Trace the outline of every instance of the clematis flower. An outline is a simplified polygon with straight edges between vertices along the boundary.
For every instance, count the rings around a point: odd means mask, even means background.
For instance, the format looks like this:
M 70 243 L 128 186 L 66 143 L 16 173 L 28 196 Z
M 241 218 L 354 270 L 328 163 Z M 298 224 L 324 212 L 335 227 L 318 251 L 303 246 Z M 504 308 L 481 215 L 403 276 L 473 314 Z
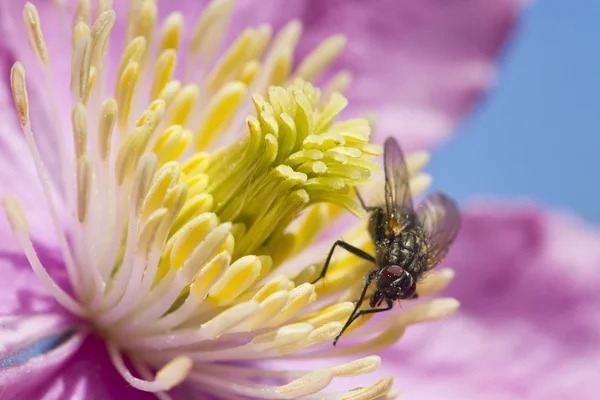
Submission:
M 597 371 L 595 367 L 600 355 L 600 319 L 597 311 L 600 306 L 600 276 L 598 272 L 600 265 L 600 231 L 565 213 L 545 209 L 537 204 L 509 204 L 488 200 L 485 205 L 474 203 L 464 212 L 461 232 L 445 263 L 456 267 L 456 278 L 444 293 L 461 299 L 461 309 L 433 330 L 422 326 L 408 330 L 397 346 L 388 349 L 384 369 L 395 373 L 406 396 L 421 399 L 472 399 L 494 400 L 517 398 L 540 400 L 569 398 L 591 400 L 597 398 Z
M 295 21 L 281 27 L 281 17 L 313 10 L 314 2 L 292 2 L 287 10 L 278 10 L 273 30 L 267 24 L 240 32 L 234 28 L 251 26 L 256 16 L 269 20 L 270 3 L 264 1 L 258 14 L 252 2 L 242 3 L 225 51 L 218 51 L 234 6 L 231 1 L 221 0 L 210 3 L 196 21 L 195 4 L 166 17 L 158 29 L 158 13 L 154 1 L 133 1 L 128 12 L 101 0 L 93 14 L 87 1 L 78 2 L 71 25 L 69 9 L 44 1 L 24 8 L 25 31 L 19 34 L 14 1 L 1 3 L 2 26 L 16 40 L 27 37 L 33 51 L 10 41 L 3 42 L 5 77 L 15 54 L 20 61 L 10 71 L 13 99 L 7 87 L 0 93 L 2 108 L 3 193 L 7 220 L 0 225 L 3 240 L 0 348 L 0 386 L 6 398 L 43 395 L 52 398 L 117 398 L 153 392 L 163 398 L 173 386 L 190 394 L 212 395 L 221 398 L 257 397 L 262 398 L 370 398 L 395 396 L 389 376 L 373 384 L 355 378 L 338 393 L 320 393 L 332 380 L 371 372 L 379 366 L 379 357 L 369 355 L 397 340 L 408 325 L 450 315 L 458 305 L 454 299 L 439 299 L 416 305 L 375 324 L 355 327 L 342 349 L 329 346 L 348 315 L 367 266 L 346 255 L 339 256 L 326 281 L 310 285 L 321 264 L 309 262 L 306 253 L 325 254 L 308 246 L 340 214 L 338 206 L 360 215 L 360 209 L 351 201 L 351 188 L 366 181 L 377 166 L 372 160 L 381 150 L 367 142 L 371 128 L 364 118 L 333 122 L 347 103 L 341 93 L 350 85 L 348 70 L 329 75 L 322 93 L 311 84 L 337 57 L 346 40 L 338 35 L 326 40 L 293 68 L 292 56 L 302 27 Z M 448 108 L 415 100 L 411 115 L 446 117 L 444 123 L 426 127 L 437 138 L 448 132 L 450 119 L 462 114 L 472 102 L 470 96 Z M 456 74 L 473 61 L 488 61 L 502 40 L 466 51 L 449 70 Z M 500 23 L 484 27 L 502 37 L 515 12 L 508 2 L 491 13 Z M 442 269 L 417 290 L 423 296 L 436 293 L 448 283 L 453 273 Z M 473 83 L 468 78 L 443 91 L 479 93 L 489 80 Z M 295 361 L 326 359 L 327 367 L 313 370 L 292 369 Z M 307 41 L 300 41 L 300 55 L 321 25 L 307 17 Z M 413 98 L 435 91 L 424 82 L 421 93 L 397 97 L 407 108 Z M 417 173 L 427 158 L 418 153 L 408 159 L 412 172 Z M 417 174 L 412 184 L 416 193 L 428 186 L 428 177 Z M 363 227 L 352 231 L 354 242 L 368 244 Z M 358 68 L 356 94 L 365 93 L 359 82 L 367 75 Z M 416 10 L 424 16 L 436 15 L 430 7 Z M 274 368 L 267 360 L 288 360 Z M 164 8 L 179 7 L 181 2 L 170 2 Z M 377 46 L 374 55 L 391 49 Z

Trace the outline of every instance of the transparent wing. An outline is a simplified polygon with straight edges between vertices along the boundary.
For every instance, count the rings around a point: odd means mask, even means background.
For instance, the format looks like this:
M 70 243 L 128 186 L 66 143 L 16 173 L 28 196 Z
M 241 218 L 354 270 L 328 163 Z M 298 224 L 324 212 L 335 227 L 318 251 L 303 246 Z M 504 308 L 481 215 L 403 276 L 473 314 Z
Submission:
M 429 239 L 430 252 L 429 268 L 433 268 L 436 265 L 444 258 L 457 235 L 460 228 L 460 213 L 457 205 L 451 198 L 440 192 L 437 192 L 430 195 L 421 202 L 417 208 L 416 212 L 418 221 L 425 232 Z
M 407 217 L 407 211 L 412 213 L 413 207 L 412 200 L 409 188 L 409 182 L 410 178 L 402 150 L 397 142 L 394 138 L 390 137 L 385 140 L 384 149 L 385 194 L 387 217 L 394 219 L 402 226 Z

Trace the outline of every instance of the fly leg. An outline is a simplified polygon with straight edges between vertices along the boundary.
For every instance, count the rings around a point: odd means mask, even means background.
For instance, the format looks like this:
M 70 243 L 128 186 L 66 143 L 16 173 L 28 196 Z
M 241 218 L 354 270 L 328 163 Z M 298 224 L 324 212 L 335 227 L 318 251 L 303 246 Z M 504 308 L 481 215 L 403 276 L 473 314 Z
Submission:
M 319 277 L 310 283 L 314 284 L 325 276 L 328 268 L 335 249 L 338 245 L 349 252 L 363 259 L 375 263 L 375 258 L 370 255 L 362 250 L 347 243 L 342 240 L 337 240 L 334 244 L 331 249 L 326 260 L 323 268 Z
M 371 283 L 377 274 L 377 270 L 375 270 L 370 272 L 367 276 L 364 286 L 363 290 L 360 296 L 355 305 L 355 307 L 344 326 L 340 332 L 336 337 L 333 344 L 335 346 L 337 342 L 340 337 L 349 326 L 355 319 L 355 315 L 362 304 L 364 300 L 367 291 Z
M 373 207 L 367 206 L 364 200 L 358 190 L 359 189 L 354 188 L 357 199 L 358 197 L 359 202 L 364 210 L 368 212 L 372 211 L 375 207 Z
M 342 330 L 339 335 L 335 338 L 334 342 L 334 346 L 335 346 L 339 338 L 344 331 L 357 319 L 364 315 L 371 314 L 388 311 L 392 309 L 393 305 L 392 301 L 386 299 L 387 307 L 383 308 L 370 309 L 366 310 L 362 310 L 355 314 L 357 306 L 353 312 L 353 313 L 344 326 Z

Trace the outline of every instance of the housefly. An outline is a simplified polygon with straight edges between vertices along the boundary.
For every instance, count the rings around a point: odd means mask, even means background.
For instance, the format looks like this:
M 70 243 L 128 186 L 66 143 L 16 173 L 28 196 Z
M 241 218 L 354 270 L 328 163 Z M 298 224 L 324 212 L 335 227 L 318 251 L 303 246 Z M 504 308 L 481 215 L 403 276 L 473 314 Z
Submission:
M 374 264 L 374 268 L 365 277 L 364 287 L 351 315 L 334 341 L 334 346 L 342 334 L 354 321 L 364 315 L 387 311 L 391 309 L 394 301 L 401 299 L 412 299 L 417 297 L 416 286 L 425 273 L 437 265 L 446 255 L 459 230 L 460 224 L 460 216 L 458 208 L 453 200 L 441 192 L 430 194 L 414 210 L 409 186 L 410 177 L 401 148 L 395 139 L 389 137 L 384 144 L 385 203 L 377 205 L 367 205 L 357 191 L 357 196 L 363 208 L 370 213 L 368 231 L 375 245 L 376 257 L 340 239 L 332 246 L 320 275 L 314 282 L 319 280 L 325 276 L 334 251 L 338 246 Z M 369 299 L 370 309 L 360 310 L 368 289 L 374 281 L 375 289 Z

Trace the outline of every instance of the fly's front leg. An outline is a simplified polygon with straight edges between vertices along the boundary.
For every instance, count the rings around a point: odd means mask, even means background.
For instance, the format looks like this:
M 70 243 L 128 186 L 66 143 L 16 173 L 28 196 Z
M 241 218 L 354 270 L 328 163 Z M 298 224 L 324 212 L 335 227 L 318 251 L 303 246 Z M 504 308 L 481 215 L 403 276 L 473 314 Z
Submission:
M 330 263 L 334 252 L 336 247 L 339 246 L 343 248 L 349 252 L 361 258 L 374 263 L 375 259 L 370 255 L 362 250 L 342 240 L 337 240 L 334 244 L 331 249 L 326 260 L 323 268 L 320 275 L 317 279 L 312 282 L 314 284 L 325 276 Z
M 361 306 L 364 299 L 367 291 L 371 283 L 377 274 L 376 270 L 369 273 L 365 282 L 363 290 L 358 300 L 355 305 L 355 307 L 344 326 L 340 332 L 336 337 L 333 344 L 335 346 L 338 340 L 344 332 L 350 325 L 355 319 L 355 314 L 357 314 L 357 311 Z

